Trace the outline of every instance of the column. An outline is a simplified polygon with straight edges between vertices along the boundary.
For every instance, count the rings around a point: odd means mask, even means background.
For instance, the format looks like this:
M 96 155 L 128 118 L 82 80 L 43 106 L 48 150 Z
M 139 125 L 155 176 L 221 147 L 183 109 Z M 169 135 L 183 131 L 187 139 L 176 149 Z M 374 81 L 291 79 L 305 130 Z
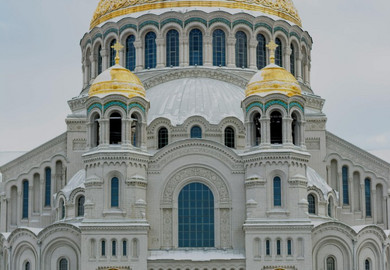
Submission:
M 285 60 L 284 58 L 285 67 L 284 67 L 287 71 L 291 72 L 290 59 L 290 58 L 292 51 L 290 47 L 288 46 L 287 45 L 284 49 L 284 56 Z
M 227 67 L 233 68 L 236 67 L 235 62 L 235 46 L 236 40 L 234 36 L 231 36 L 227 38 Z
M 307 77 L 309 77 L 308 73 L 309 75 L 309 70 L 308 65 L 309 67 L 308 59 L 305 60 L 304 71 L 304 83 L 309 85 L 309 78 Z
M 136 53 L 136 66 L 135 71 L 139 71 L 143 69 L 143 57 L 142 44 L 141 40 L 137 39 L 134 43 L 134 45 Z
M 29 192 L 28 197 L 28 220 L 31 220 L 33 211 L 33 197 L 34 199 L 33 192 L 34 192 L 33 189 L 33 179 L 32 177 L 32 181 L 29 181 L 28 192 Z
M 165 67 L 165 59 L 164 61 L 165 53 L 164 48 L 165 42 L 164 38 L 156 38 L 157 54 L 157 66 L 155 67 L 160 68 Z
M 299 82 L 303 82 L 302 75 L 302 55 L 300 52 L 299 55 L 297 59 L 296 66 L 296 73 L 297 79 Z
M 270 118 L 266 117 L 260 119 L 261 127 L 261 142 L 262 146 L 270 146 Z
M 146 128 L 147 124 L 146 122 L 142 122 L 141 127 L 141 147 L 142 149 L 146 149 L 147 133 Z
M 383 204 L 382 210 L 383 212 L 383 218 L 384 228 L 386 229 L 388 227 L 387 218 L 387 210 L 386 212 L 387 206 L 387 196 L 383 196 L 382 204 Z
M 251 37 L 249 41 L 249 68 L 252 69 L 257 70 L 256 55 L 257 40 L 253 37 Z
M 371 214 L 373 221 L 374 224 L 378 223 L 377 222 L 377 215 L 376 210 L 377 212 L 376 198 L 377 194 L 376 196 L 376 190 L 375 188 L 371 190 Z
M 283 141 L 282 139 L 283 144 L 287 144 L 292 145 L 292 119 L 289 115 L 283 119 Z
M 109 50 L 105 49 L 104 49 L 101 50 L 102 62 L 102 71 L 105 71 L 109 66 Z
M 338 171 L 338 178 L 339 190 L 338 188 L 339 192 L 339 204 L 342 208 L 343 204 L 344 206 L 343 201 L 343 184 L 342 186 L 343 182 L 342 173 L 341 171 Z
M 126 66 L 126 59 L 125 55 L 126 57 L 125 53 L 126 47 L 123 47 L 125 48 L 119 51 L 120 60 L 119 64 L 124 67 Z
M 90 80 L 94 79 L 96 76 L 96 55 L 92 54 L 93 55 L 89 56 L 90 58 L 91 68 L 90 66 L 91 70 L 91 76 Z
M 87 149 L 93 148 L 92 147 L 93 143 L 92 142 L 92 125 L 94 125 L 90 122 L 88 122 L 87 125 Z
M 103 145 L 109 145 L 109 120 L 107 119 L 99 119 L 100 127 L 100 144 Z
M 360 191 L 361 189 L 360 196 L 361 207 L 362 215 L 362 219 L 366 217 L 366 213 L 365 200 L 365 195 L 364 197 L 365 191 L 365 187 L 364 182 L 360 184 L 361 188 Z
M 349 190 L 349 198 L 350 212 L 354 213 L 354 197 L 353 190 L 354 192 L 353 179 L 353 171 L 351 176 L 351 172 L 349 172 L 348 180 Z
M 204 66 L 212 66 L 212 38 L 209 33 L 204 37 L 204 46 L 205 50 L 204 57 Z
M 127 118 L 122 121 L 125 123 L 124 136 L 123 144 L 127 146 L 130 146 L 131 144 L 131 128 L 132 120 L 128 118 Z
M 179 41 L 179 66 L 182 67 L 186 65 L 184 65 L 185 61 L 185 53 L 184 55 L 185 47 L 184 49 L 185 45 L 185 38 L 180 36 Z
M 249 121 L 247 122 L 245 122 L 246 136 L 246 148 L 250 148 L 252 145 L 252 137 L 254 132 L 253 130 L 253 126 L 251 122 Z
M 22 190 L 19 190 L 18 188 L 17 195 L 17 213 L 16 217 L 17 215 L 16 224 L 18 226 L 20 226 L 20 222 L 22 218 L 20 217 L 22 217 L 21 212 L 22 214 L 22 203 L 23 205 L 22 196 Z
M 84 59 L 82 64 L 83 78 L 83 88 L 88 85 L 88 70 L 87 63 L 86 59 Z
M 299 129 L 299 134 L 300 146 L 304 149 L 306 149 L 305 140 L 305 131 L 304 133 L 305 129 L 306 121 L 298 121 L 299 128 L 298 131 Z
M 187 36 L 183 42 L 183 66 L 189 66 L 189 41 Z

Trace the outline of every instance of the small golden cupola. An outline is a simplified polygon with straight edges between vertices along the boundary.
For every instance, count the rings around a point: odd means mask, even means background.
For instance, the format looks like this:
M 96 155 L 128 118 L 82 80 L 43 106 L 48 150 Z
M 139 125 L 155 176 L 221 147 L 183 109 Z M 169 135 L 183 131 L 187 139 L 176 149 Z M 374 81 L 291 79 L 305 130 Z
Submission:
M 109 68 L 97 76 L 90 88 L 88 94 L 90 97 L 95 96 L 103 97 L 107 95 L 114 94 L 118 94 L 123 95 L 129 98 L 136 96 L 141 96 L 145 98 L 146 92 L 142 83 L 138 77 L 129 70 L 119 65 L 119 52 L 123 47 L 120 43 L 116 43 L 112 48 L 116 50 L 115 65 Z
M 251 79 L 248 83 L 245 93 L 247 97 L 251 95 L 257 95 L 264 96 L 275 93 L 279 93 L 284 94 L 290 97 L 294 95 L 301 95 L 302 91 L 298 82 L 294 76 L 289 72 L 285 69 L 275 64 L 275 50 L 278 45 L 272 41 L 267 45 L 267 46 L 270 51 L 270 64 L 257 72 Z

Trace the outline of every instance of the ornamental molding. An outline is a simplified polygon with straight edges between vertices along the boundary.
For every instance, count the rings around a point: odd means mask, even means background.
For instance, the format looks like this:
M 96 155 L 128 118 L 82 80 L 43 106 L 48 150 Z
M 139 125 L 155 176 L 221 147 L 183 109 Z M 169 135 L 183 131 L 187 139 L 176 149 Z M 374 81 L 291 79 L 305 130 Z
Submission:
M 305 130 L 308 131 L 325 131 L 326 127 L 326 123 L 327 119 L 325 117 L 318 119 L 319 118 L 314 119 L 307 116 L 306 117 Z
M 130 270 L 133 269 L 129 266 L 100 266 L 96 269 L 101 270 Z
M 147 223 L 136 223 L 121 225 L 123 224 L 108 224 L 100 223 L 95 225 L 89 225 L 88 222 L 84 223 L 80 226 L 80 230 L 84 232 L 87 231 L 96 231 L 94 232 L 103 231 L 108 231 L 112 232 L 114 231 L 118 232 L 119 231 L 123 231 L 127 233 L 127 234 L 131 233 L 132 234 L 142 235 L 146 233 L 149 229 L 150 225 Z
M 329 231 L 336 231 L 340 232 L 345 235 L 351 239 L 356 241 L 357 234 L 352 228 L 347 225 L 340 222 L 332 221 L 334 222 L 329 222 L 323 223 L 313 228 L 312 235 L 314 236 L 322 234 L 331 235 Z M 324 240 L 321 237 L 319 241 Z
M 268 222 L 263 220 L 258 221 L 251 219 L 253 220 L 248 220 L 244 223 L 243 227 L 244 231 L 252 232 L 255 233 L 267 231 L 297 231 L 310 233 L 313 229 L 313 225 L 311 224 L 306 223 L 300 224 L 281 224 L 277 223 L 273 224 L 269 224 Z
M 199 262 L 195 262 L 190 259 L 183 259 L 179 260 L 169 259 L 158 259 L 154 260 L 148 259 L 148 269 L 161 269 L 162 266 L 164 270 L 167 269 L 203 269 L 201 270 L 227 269 L 232 270 L 245 269 L 246 265 L 245 263 L 245 259 L 238 259 L 233 258 L 229 259 L 220 260 L 222 259 L 215 260 L 209 259 L 211 260 L 203 261 L 201 263 L 202 267 L 199 267 Z M 207 252 L 204 257 L 207 259 Z
M 84 105 L 86 101 L 88 98 L 88 96 L 78 96 L 80 97 L 76 97 L 68 101 L 68 104 L 72 112 L 84 109 Z
M 83 156 L 83 158 L 86 168 L 91 168 L 97 166 L 101 166 L 102 164 L 119 163 L 124 163 L 131 167 L 147 167 L 149 160 L 149 154 L 145 153 L 141 153 L 133 151 L 125 151 L 127 150 L 115 152 L 114 151 L 110 152 L 102 151 L 97 150 L 97 151 L 86 153 Z M 106 149 L 101 149 L 104 150 Z
M 250 153 L 242 157 L 245 164 L 245 168 L 259 167 L 268 164 L 279 164 L 283 165 L 284 164 L 290 166 L 302 167 L 306 166 L 309 161 L 310 155 L 309 153 L 302 152 L 300 153 L 286 150 L 286 152 L 281 152 L 257 151 L 253 153 Z

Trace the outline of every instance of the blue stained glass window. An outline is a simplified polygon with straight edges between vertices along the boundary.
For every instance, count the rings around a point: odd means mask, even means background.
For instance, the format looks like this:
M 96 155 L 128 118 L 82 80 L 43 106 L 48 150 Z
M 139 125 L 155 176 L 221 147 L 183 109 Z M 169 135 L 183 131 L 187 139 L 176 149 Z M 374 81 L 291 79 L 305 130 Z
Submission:
M 311 194 L 309 194 L 307 198 L 308 202 L 308 210 L 309 214 L 315 214 L 316 212 L 315 197 Z
M 266 255 L 271 255 L 270 240 L 266 240 Z
M 293 45 L 291 43 L 291 47 L 290 62 L 290 71 L 292 75 L 296 76 L 295 71 L 295 50 Z
M 26 180 L 24 181 L 23 182 L 23 202 L 22 206 L 23 206 L 22 212 L 22 217 L 23 219 L 28 218 L 28 214 L 29 200 L 29 184 L 27 180 Z
M 101 256 L 106 256 L 106 241 L 104 240 L 102 240 L 101 245 Z
M 102 50 L 101 46 L 99 46 L 97 52 L 97 75 L 99 75 L 102 71 L 102 61 L 101 48 Z
M 245 33 L 241 31 L 238 31 L 235 36 L 236 38 L 235 51 L 236 49 L 236 66 L 239 67 L 247 68 L 247 37 Z
M 342 177 L 343 195 L 343 204 L 345 205 L 349 205 L 349 194 L 348 177 L 348 168 L 345 166 L 343 166 L 342 169 Z
M 230 148 L 234 148 L 235 146 L 235 138 L 234 129 L 231 127 L 227 127 L 225 130 L 224 134 L 225 140 L 225 145 Z
M 65 204 L 63 200 L 62 199 L 60 204 L 61 208 L 61 219 L 64 219 L 65 217 Z
M 257 42 L 256 52 L 257 68 L 260 69 L 264 68 L 266 65 L 266 40 L 264 36 L 265 35 L 259 34 L 257 36 Z
M 45 171 L 45 206 L 50 206 L 51 204 L 51 170 L 50 168 L 46 168 Z
M 328 216 L 331 217 L 332 217 L 332 203 L 331 199 L 329 199 L 328 204 Z
M 213 65 L 216 66 L 226 66 L 226 42 L 225 33 L 222 29 L 218 29 L 213 32 Z
M 25 270 L 30 270 L 30 262 L 26 262 L 25 266 Z
M 84 196 L 80 196 L 78 199 L 78 203 L 77 208 L 78 206 L 77 216 L 84 216 L 84 206 L 85 198 Z
M 59 270 L 68 270 L 68 260 L 64 258 L 60 260 L 59 263 Z
M 203 65 L 203 39 L 202 32 L 198 29 L 194 29 L 190 31 L 189 36 L 189 63 L 191 66 L 196 65 Z
M 275 177 L 273 181 L 273 185 L 274 201 L 274 206 L 281 206 L 281 181 L 280 177 Z
M 113 39 L 110 44 L 110 67 L 114 65 L 115 65 L 115 61 L 116 51 L 115 52 L 114 48 L 112 48 L 116 43 L 116 39 Z
M 116 242 L 114 239 L 112 242 L 112 256 L 116 256 Z
M 125 240 L 123 240 L 122 245 L 122 254 L 123 256 L 127 256 L 127 241 Z
M 278 46 L 275 51 L 275 61 L 276 65 L 280 66 L 281 68 L 283 65 L 283 56 L 282 51 L 283 53 L 282 43 L 280 39 L 276 37 L 275 42 Z
M 167 32 L 166 39 L 166 66 L 178 66 L 179 64 L 179 33 L 175 30 L 170 30 Z
M 180 192 L 178 200 L 178 211 L 179 237 L 178 235 L 179 243 L 179 247 L 214 247 L 214 198 L 210 189 L 205 185 L 201 183 L 192 183 L 185 186 Z
M 157 55 L 156 48 L 156 34 L 153 32 L 148 32 L 145 37 L 145 68 L 155 68 L 156 66 Z
M 158 149 L 160 149 L 168 145 L 168 132 L 167 128 L 163 127 L 159 129 L 158 136 Z
M 202 138 L 202 131 L 200 127 L 199 126 L 195 126 L 191 128 L 191 138 Z
M 130 35 L 126 40 L 126 68 L 132 71 L 136 70 L 135 69 L 136 61 L 136 52 L 134 44 L 135 38 L 135 36 L 134 35 Z
M 365 270 L 370 270 L 370 261 L 369 260 L 365 260 Z
M 279 240 L 277 240 L 277 244 L 276 249 L 277 251 L 277 255 L 281 255 L 281 241 Z
M 367 178 L 365 180 L 365 199 L 366 215 L 367 217 L 371 217 L 371 180 Z
M 287 241 L 287 255 L 292 255 L 292 240 L 290 239 L 288 240 Z
M 117 177 L 113 177 L 111 181 L 111 207 L 118 207 L 119 205 L 119 179 Z

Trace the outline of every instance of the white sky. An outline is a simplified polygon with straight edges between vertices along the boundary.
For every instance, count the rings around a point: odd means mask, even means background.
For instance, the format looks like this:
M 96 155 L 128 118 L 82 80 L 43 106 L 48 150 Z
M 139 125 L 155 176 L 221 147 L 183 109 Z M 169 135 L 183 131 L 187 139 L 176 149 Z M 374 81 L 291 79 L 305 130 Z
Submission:
M 65 131 L 66 127 L 64 119 L 70 111 L 66 101 L 79 94 L 82 85 L 80 40 L 89 27 L 90 20 L 99 0 L 0 0 L 0 151 L 23 151 L 30 150 Z M 312 56 L 312 87 L 315 93 L 327 100 L 324 110 L 328 118 L 327 130 L 363 148 L 374 152 L 390 161 L 390 4 L 390 0 L 294 0 L 303 22 L 303 28 L 309 32 L 314 41 Z

